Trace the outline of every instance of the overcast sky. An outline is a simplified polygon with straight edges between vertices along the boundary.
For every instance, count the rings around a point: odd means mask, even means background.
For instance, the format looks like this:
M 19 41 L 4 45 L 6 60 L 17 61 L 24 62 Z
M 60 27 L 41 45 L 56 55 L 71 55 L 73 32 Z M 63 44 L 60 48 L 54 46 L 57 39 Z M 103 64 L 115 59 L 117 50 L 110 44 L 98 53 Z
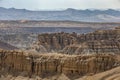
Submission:
M 23 9 L 23 8 L 31 10 L 45 10 L 43 9 L 48 10 L 57 10 L 70 8 L 81 9 L 109 9 L 107 8 L 116 9 L 120 9 L 120 0 L 0 0 L 0 7 L 2 7 L 11 8 L 11 7 Z

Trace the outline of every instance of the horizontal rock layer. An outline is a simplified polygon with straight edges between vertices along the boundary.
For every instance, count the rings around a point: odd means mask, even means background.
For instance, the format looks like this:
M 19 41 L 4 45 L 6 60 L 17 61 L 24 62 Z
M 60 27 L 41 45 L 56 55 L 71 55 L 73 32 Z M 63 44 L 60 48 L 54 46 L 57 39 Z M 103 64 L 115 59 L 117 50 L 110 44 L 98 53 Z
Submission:
M 27 75 L 31 76 L 32 75 L 39 75 L 39 76 L 47 74 L 61 73 L 68 74 L 76 74 L 80 75 L 93 74 L 104 71 L 108 70 L 117 66 L 120 64 L 116 57 L 116 55 L 108 54 L 102 54 L 84 55 L 77 55 L 79 56 L 74 55 L 70 55 L 52 54 L 34 54 L 26 53 L 18 51 L 10 51 L 0 50 L 0 70 L 7 70 L 8 74 L 10 72 L 27 72 Z
M 120 29 L 119 27 L 112 30 L 99 30 L 91 33 L 85 34 L 81 34 L 79 35 L 75 33 L 63 33 L 65 32 L 57 33 L 45 34 L 41 34 L 38 36 L 38 40 L 37 45 L 45 47 L 46 50 L 48 50 L 48 52 L 54 51 L 58 52 L 62 51 L 62 53 L 73 54 L 78 54 L 94 52 L 95 53 L 120 53 Z

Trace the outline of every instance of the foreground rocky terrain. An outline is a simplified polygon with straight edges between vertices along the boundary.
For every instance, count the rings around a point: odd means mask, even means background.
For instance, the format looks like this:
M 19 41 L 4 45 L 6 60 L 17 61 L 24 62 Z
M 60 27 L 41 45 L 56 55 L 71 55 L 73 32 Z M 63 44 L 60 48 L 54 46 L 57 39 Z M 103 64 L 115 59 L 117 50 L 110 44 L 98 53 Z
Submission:
M 59 75 L 55 75 L 51 77 L 52 76 L 45 77 L 47 78 L 42 78 L 37 76 L 33 78 L 25 77 L 21 75 L 22 76 L 15 76 L 17 77 L 10 75 L 4 76 L 2 75 L 0 79 L 1 80 L 120 80 L 120 67 L 118 67 L 113 69 L 100 73 L 96 74 L 92 76 L 85 76 L 80 78 L 76 77 L 78 78 L 72 76 L 73 78 L 72 79 L 69 77 L 63 74 Z
M 18 51 L 14 51 L 0 50 L 0 67 L 1 79 L 3 78 L 4 80 L 4 76 L 11 75 L 12 75 L 12 76 L 8 76 L 8 78 L 13 78 L 11 77 L 14 76 L 13 79 L 14 80 L 14 77 L 19 76 L 27 77 L 32 78 L 37 78 L 34 76 L 38 76 L 38 78 L 44 78 L 48 76 L 53 76 L 57 74 L 59 74 L 57 75 L 63 74 L 71 79 L 73 78 L 69 76 L 76 76 L 74 77 L 78 76 L 78 78 L 79 78 L 85 75 L 92 75 L 101 72 L 105 72 L 103 71 L 109 70 L 120 65 L 120 61 L 118 57 L 118 55 L 108 54 L 101 54 L 83 55 L 66 55 L 50 53 L 48 54 L 37 54 L 24 52 Z M 21 79 L 23 77 L 20 77 Z M 17 78 L 19 79 L 19 77 Z
M 16 76 L 8 75 L 4 76 L 2 75 L 0 79 L 1 80 L 120 80 L 120 67 L 116 67 L 116 68 L 100 73 L 96 74 L 92 76 L 87 75 L 89 76 L 84 76 L 80 78 L 77 76 L 77 78 L 72 76 L 71 75 L 72 79 L 69 77 L 63 74 L 59 75 L 55 75 L 51 77 L 52 76 L 49 76 L 45 78 L 39 77 L 37 76 L 33 78 L 25 77 L 21 75 L 14 77 Z
M 111 70 L 100 73 L 96 74 L 92 76 L 85 76 L 79 79 L 76 80 L 120 80 L 120 67 L 116 67 L 118 68 L 111 69 Z

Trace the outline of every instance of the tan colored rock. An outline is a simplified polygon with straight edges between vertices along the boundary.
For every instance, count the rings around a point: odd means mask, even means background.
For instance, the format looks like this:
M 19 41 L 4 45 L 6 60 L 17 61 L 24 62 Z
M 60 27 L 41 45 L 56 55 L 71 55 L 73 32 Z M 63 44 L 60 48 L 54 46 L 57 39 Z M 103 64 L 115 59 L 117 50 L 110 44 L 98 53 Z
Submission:
M 43 45 L 41 46 L 45 47 L 48 52 L 53 52 L 51 51 L 60 52 L 62 50 L 64 50 L 62 51 L 68 54 L 73 54 L 73 53 L 77 54 L 88 53 L 88 51 L 96 53 L 112 53 L 119 54 L 120 50 L 120 29 L 118 28 L 111 30 L 100 30 L 90 33 L 86 34 L 82 34 L 78 35 L 75 33 L 63 33 L 65 32 L 58 33 L 44 34 L 40 34 L 38 37 L 38 45 Z M 65 50 L 66 50 L 68 51 L 63 51 Z
M 21 51 L 12 51 L 0 50 L 0 64 L 1 70 L 7 70 L 8 74 L 10 72 L 16 73 L 21 72 L 26 72 L 26 73 L 29 77 L 33 75 L 37 75 L 40 76 L 48 74 L 64 73 L 65 74 L 75 74 L 82 75 L 89 74 L 93 73 L 93 74 L 105 71 L 120 65 L 114 65 L 116 64 L 120 64 L 117 58 L 116 59 L 116 55 L 110 54 L 102 54 L 84 55 L 71 55 L 53 54 L 35 54 L 25 53 Z

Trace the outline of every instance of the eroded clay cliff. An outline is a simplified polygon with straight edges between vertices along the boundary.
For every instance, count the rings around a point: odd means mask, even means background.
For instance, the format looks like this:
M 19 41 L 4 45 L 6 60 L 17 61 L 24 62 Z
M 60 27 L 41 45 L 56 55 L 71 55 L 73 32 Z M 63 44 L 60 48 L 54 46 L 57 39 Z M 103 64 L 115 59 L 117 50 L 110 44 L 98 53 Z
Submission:
M 38 37 L 38 41 L 37 45 L 42 45 L 48 52 L 52 52 L 52 51 L 65 53 L 70 54 L 74 54 L 91 53 L 115 53 L 119 54 L 120 50 L 120 28 L 116 28 L 113 30 L 99 30 L 91 33 L 85 34 L 81 34 L 79 35 L 75 33 L 63 33 L 65 32 L 58 33 L 42 34 L 41 33 Z
M 44 34 L 40 34 L 38 37 L 38 44 L 36 45 L 41 45 L 45 47 L 49 52 L 52 51 L 57 51 L 61 50 L 66 46 L 72 44 L 77 44 L 78 40 L 77 42 L 77 35 L 78 34 L 74 33 L 71 34 L 62 32 L 60 33 L 55 33 L 47 34 L 49 33 Z
M 19 51 L 10 51 L 0 50 L 0 70 L 3 71 L 7 70 L 8 73 L 14 72 L 12 73 L 16 74 L 18 72 L 26 72 L 27 74 L 27 76 L 37 75 L 40 76 L 48 74 L 55 74 L 59 73 L 70 74 L 76 74 L 80 75 L 93 74 L 100 72 L 102 72 L 108 70 L 117 66 L 120 64 L 116 57 L 116 55 L 110 54 L 102 54 L 84 55 L 70 55 L 52 54 L 32 54 Z

